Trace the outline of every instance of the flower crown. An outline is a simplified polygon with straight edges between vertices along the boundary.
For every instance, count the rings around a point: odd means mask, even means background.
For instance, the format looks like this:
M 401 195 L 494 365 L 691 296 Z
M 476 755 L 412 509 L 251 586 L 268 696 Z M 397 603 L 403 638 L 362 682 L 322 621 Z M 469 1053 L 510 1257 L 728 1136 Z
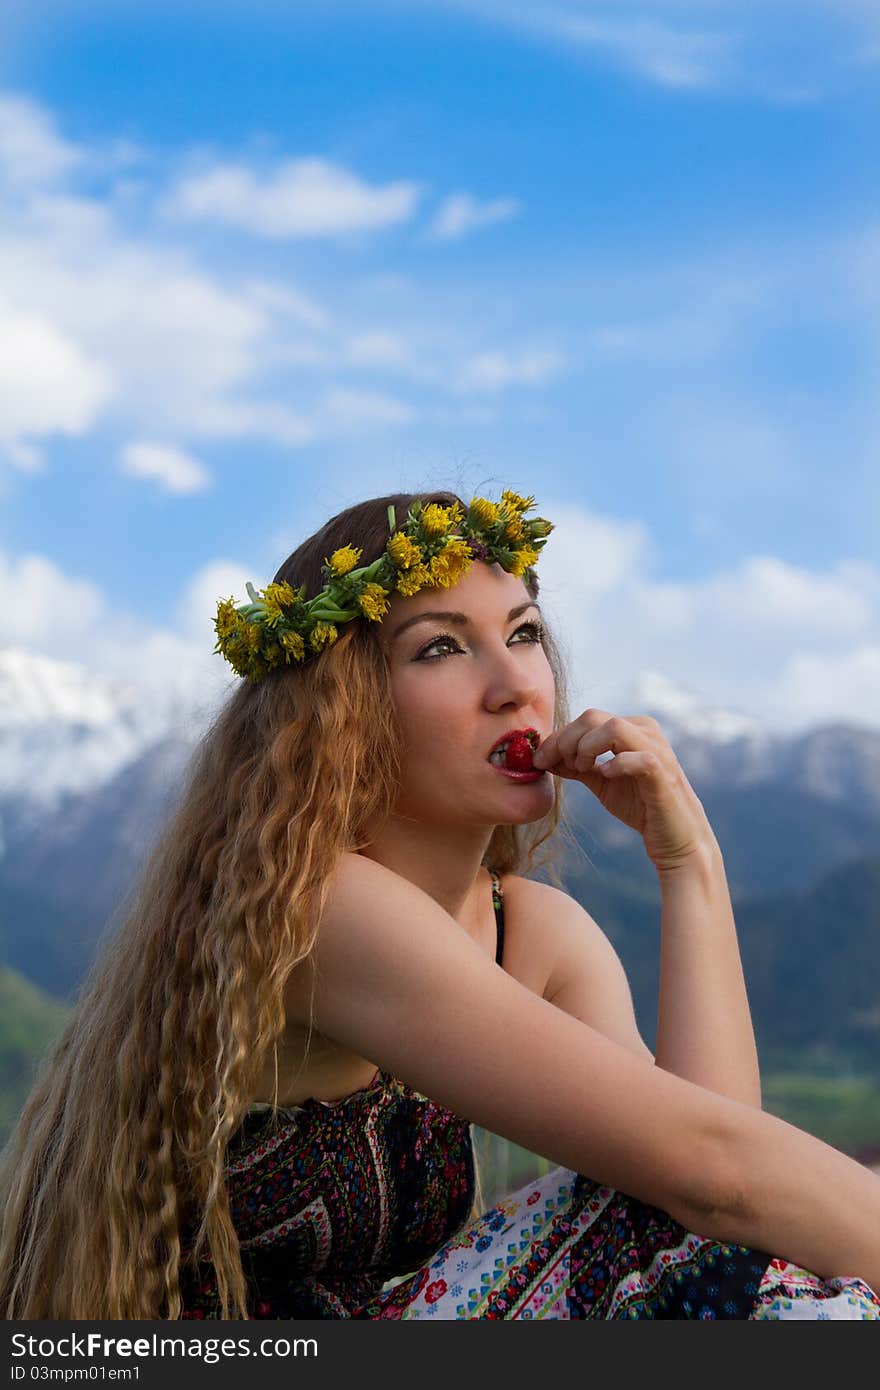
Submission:
M 473 498 L 466 513 L 457 501 L 451 507 L 414 501 L 402 527 L 397 528 L 393 504 L 387 509 L 390 538 L 382 555 L 370 565 L 356 568 L 362 550 L 345 544 L 322 564 L 323 590 L 306 602 L 304 586 L 296 590 L 287 581 L 272 583 L 258 593 L 248 581 L 249 604 L 236 606 L 231 598 L 219 601 L 215 625 L 218 640 L 213 652 L 220 652 L 238 674 L 256 683 L 272 670 L 294 661 L 301 664 L 337 641 L 338 625 L 359 617 L 381 622 L 393 592 L 410 597 L 424 587 L 452 587 L 468 570 L 475 559 L 498 564 L 518 577 L 527 577 L 554 525 L 543 518 L 524 519 L 524 514 L 535 506 L 535 500 L 505 489 L 499 504 L 480 497 Z

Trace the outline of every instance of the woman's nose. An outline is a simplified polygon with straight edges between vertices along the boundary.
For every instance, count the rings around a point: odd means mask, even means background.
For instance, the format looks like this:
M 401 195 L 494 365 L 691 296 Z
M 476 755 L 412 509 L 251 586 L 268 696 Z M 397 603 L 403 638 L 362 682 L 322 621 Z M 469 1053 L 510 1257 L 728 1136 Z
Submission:
M 520 665 L 510 661 L 493 675 L 487 686 L 487 702 L 495 705 L 509 703 L 520 705 L 533 704 L 539 696 L 539 687 L 532 673 L 525 673 Z

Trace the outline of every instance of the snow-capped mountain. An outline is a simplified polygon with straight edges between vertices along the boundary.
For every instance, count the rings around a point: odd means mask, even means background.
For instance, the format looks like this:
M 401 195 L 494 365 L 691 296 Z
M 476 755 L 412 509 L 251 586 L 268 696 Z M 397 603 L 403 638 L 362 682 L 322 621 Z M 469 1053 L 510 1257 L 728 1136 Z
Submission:
M 165 703 L 145 696 L 142 690 L 90 672 L 84 667 L 12 647 L 1 647 L 0 652 L 0 805 L 14 803 L 21 815 L 29 810 L 43 817 L 57 810 L 66 795 L 85 796 L 107 786 L 151 746 L 173 732 L 193 734 L 193 721 L 171 695 Z
M 647 671 L 639 674 L 631 686 L 633 708 L 651 713 L 662 724 L 671 723 L 681 732 L 720 746 L 742 739 L 751 739 L 766 746 L 771 737 L 756 718 L 743 713 L 710 706 L 700 694 L 658 672 Z
M 656 717 L 691 781 L 707 788 L 717 785 L 747 787 L 769 782 L 781 784 L 794 794 L 805 794 L 831 802 L 845 801 L 851 807 L 862 805 L 880 813 L 880 731 L 845 723 L 821 725 L 786 738 L 763 727 L 758 720 L 742 713 L 709 706 L 699 694 L 656 673 L 644 673 L 632 684 L 632 708 Z

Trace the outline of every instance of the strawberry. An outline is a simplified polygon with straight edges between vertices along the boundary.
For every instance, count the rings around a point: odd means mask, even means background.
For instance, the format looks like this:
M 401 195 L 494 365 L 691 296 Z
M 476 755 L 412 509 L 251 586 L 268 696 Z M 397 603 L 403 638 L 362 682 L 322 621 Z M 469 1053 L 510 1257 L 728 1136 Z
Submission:
M 517 734 L 510 741 L 507 746 L 505 758 L 505 766 L 508 770 L 524 772 L 533 770 L 532 757 L 532 741 L 524 734 Z

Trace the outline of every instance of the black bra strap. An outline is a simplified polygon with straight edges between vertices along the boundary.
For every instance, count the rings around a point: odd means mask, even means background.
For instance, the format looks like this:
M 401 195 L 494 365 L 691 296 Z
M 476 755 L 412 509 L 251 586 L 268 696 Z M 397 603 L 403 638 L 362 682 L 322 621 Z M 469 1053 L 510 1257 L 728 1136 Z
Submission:
M 504 938 L 504 914 L 503 895 L 499 876 L 494 870 L 490 870 L 493 892 L 493 903 L 495 912 L 497 941 L 496 954 L 496 964 L 502 965 Z

